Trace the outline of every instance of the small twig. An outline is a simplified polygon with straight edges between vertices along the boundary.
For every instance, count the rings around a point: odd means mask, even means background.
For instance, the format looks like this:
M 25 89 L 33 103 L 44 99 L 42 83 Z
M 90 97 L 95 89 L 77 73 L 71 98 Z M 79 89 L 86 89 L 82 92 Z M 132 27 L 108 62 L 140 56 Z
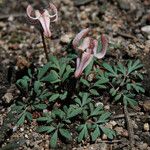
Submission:
M 114 140 L 110 141 L 106 140 L 97 140 L 98 143 L 106 143 L 110 144 L 122 142 L 122 140 Z
M 127 127 L 129 135 L 130 147 L 131 150 L 134 146 L 135 141 L 134 140 L 134 133 L 133 128 L 129 114 L 127 108 L 126 104 L 124 104 L 124 110 L 125 118 L 127 123 Z
M 135 39 L 135 37 L 129 34 L 121 32 L 117 32 L 117 34 L 121 36 L 126 38 Z
M 133 39 L 135 41 L 140 41 L 134 36 L 133 36 L 130 34 L 125 33 L 121 32 L 117 32 L 118 35 L 123 37 L 126 38 Z
M 41 30 L 41 35 L 43 44 L 44 50 L 46 56 L 47 62 L 49 62 L 49 58 L 47 49 L 44 36 L 42 31 Z
M 6 19 L 12 16 L 12 17 L 16 18 L 17 17 L 22 17 L 26 15 L 23 13 L 19 13 L 21 14 L 11 14 L 13 15 L 7 14 L 9 15 L 5 14 L 7 15 L 2 15 L 0 16 L 0 20 Z
M 111 119 L 120 119 L 125 117 L 125 114 L 119 114 L 121 115 L 112 116 Z M 139 112 L 135 113 L 129 113 L 130 118 L 131 117 L 139 115 L 144 115 L 144 113 L 142 112 Z

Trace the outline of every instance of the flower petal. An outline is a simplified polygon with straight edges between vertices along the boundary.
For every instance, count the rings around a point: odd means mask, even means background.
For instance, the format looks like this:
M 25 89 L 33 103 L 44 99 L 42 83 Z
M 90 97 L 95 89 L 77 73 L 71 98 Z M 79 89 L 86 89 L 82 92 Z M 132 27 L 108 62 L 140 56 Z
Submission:
M 76 50 L 84 52 L 87 48 L 88 50 L 88 46 L 89 48 L 91 38 L 89 37 L 85 37 L 87 38 L 84 38 L 83 42 L 80 46 L 76 48 Z
M 57 9 L 55 5 L 51 3 L 49 3 L 49 7 L 50 8 L 46 9 L 50 11 L 51 9 L 54 13 L 54 15 L 49 15 L 50 19 L 52 19 L 51 22 L 54 22 L 58 20 L 58 13 Z
M 75 49 L 78 47 L 79 43 L 81 40 L 82 39 L 87 35 L 90 30 L 91 29 L 87 28 L 85 29 L 84 29 L 76 35 L 72 43 L 73 43 L 74 50 Z
M 103 58 L 105 55 L 107 50 L 108 44 L 108 40 L 105 35 L 102 34 L 101 37 L 102 49 L 100 53 L 97 53 L 98 44 L 97 40 L 94 40 L 95 46 L 93 50 L 94 52 L 94 56 L 99 59 Z
M 41 17 L 37 20 L 39 20 L 42 26 L 44 34 L 46 37 L 51 37 L 50 25 L 50 21 L 49 14 L 47 10 L 45 10 L 41 15 Z M 39 13 L 38 11 L 37 13 Z
M 83 71 L 88 65 L 91 61 L 93 57 L 94 56 L 90 53 L 84 52 L 82 55 L 81 59 L 79 58 L 77 58 L 77 67 L 75 73 L 75 77 L 77 78 L 81 75 Z
M 27 16 L 32 20 L 36 20 L 40 18 L 40 14 L 36 15 L 35 13 L 37 10 L 34 12 L 34 11 L 31 5 L 28 5 L 27 9 L 26 10 Z M 33 12 L 35 15 L 35 17 L 32 16 Z

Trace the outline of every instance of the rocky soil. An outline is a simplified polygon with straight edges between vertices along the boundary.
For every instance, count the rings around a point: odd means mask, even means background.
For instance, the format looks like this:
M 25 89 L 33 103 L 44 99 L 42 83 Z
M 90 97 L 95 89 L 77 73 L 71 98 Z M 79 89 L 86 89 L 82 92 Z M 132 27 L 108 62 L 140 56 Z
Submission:
M 128 59 L 140 59 L 144 65 L 144 69 L 142 71 L 144 75 L 143 85 L 146 91 L 145 94 L 138 97 L 139 105 L 137 109 L 130 109 L 130 114 L 134 130 L 134 134 L 135 144 L 133 150 L 150 150 L 150 66 L 150 0 L 53 0 L 59 11 L 59 20 L 57 24 L 51 25 L 52 35 L 51 39 L 49 42 L 49 52 L 65 55 L 66 53 L 64 50 L 76 34 L 82 29 L 87 27 L 91 27 L 93 31 L 93 36 L 97 38 L 101 33 L 105 33 L 109 39 L 109 49 L 104 60 L 107 61 L 122 62 Z M 1 0 L 0 3 L 0 77 L 0 145 L 2 150 L 22 149 L 23 150 L 49 150 L 49 136 L 40 134 L 35 131 L 36 121 L 34 121 L 30 124 L 26 123 L 14 132 L 12 130 L 15 124 L 15 119 L 7 120 L 11 106 L 16 98 L 19 92 L 15 85 L 16 80 L 24 75 L 24 68 L 32 64 L 39 66 L 46 62 L 42 47 L 41 38 L 38 37 L 39 33 L 33 26 L 29 25 L 25 12 L 28 4 L 30 3 L 35 4 L 32 0 L 23 1 L 19 0 L 17 1 L 11 0 Z M 128 150 L 129 141 L 128 138 L 128 133 L 122 107 L 118 105 L 108 103 L 105 109 L 111 110 L 114 114 L 108 125 L 112 127 L 119 134 L 113 141 L 109 142 L 104 136 L 101 141 L 100 138 L 95 144 L 89 143 L 83 143 L 79 145 L 75 144 L 74 145 L 68 144 L 69 145 L 62 144 L 60 149 L 74 149 L 82 150 L 80 149 L 97 150 Z M 42 5 L 46 5 L 46 1 L 44 1 Z

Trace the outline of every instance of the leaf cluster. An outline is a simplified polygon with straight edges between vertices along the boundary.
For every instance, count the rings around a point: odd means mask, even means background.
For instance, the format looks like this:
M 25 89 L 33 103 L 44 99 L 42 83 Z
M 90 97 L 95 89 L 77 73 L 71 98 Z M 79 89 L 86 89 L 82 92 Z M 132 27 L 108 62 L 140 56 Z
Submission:
M 107 112 L 104 111 L 102 105 L 94 106 L 94 101 L 90 98 L 88 93 L 87 93 L 81 92 L 83 93 L 79 93 L 79 96 L 75 96 L 73 102 L 68 106 L 65 105 L 61 108 L 55 108 L 50 112 L 43 114 L 43 116 L 37 119 L 38 122 L 42 122 L 44 124 L 37 128 L 38 132 L 45 132 L 49 134 L 50 134 L 51 138 L 50 139 L 50 143 L 51 147 L 56 147 L 57 142 L 58 138 L 62 137 L 66 139 L 66 141 L 69 141 L 73 139 L 72 135 L 75 134 L 77 135 L 76 140 L 79 142 L 83 141 L 81 140 L 86 140 L 91 139 L 91 141 L 96 141 L 97 137 L 98 139 L 104 132 L 111 140 L 116 135 L 114 131 L 111 129 L 105 127 L 105 125 L 109 120 L 111 113 Z M 72 128 L 74 129 L 76 133 L 72 133 Z
M 108 79 L 109 89 L 110 89 L 109 92 L 114 99 L 114 102 L 116 102 L 120 101 L 127 105 L 129 105 L 132 107 L 133 107 L 138 104 L 137 103 L 136 98 L 136 94 L 145 92 L 144 88 L 142 86 L 141 81 L 143 80 L 143 76 L 138 70 L 142 68 L 143 66 L 140 62 L 139 60 L 133 61 L 130 60 L 126 65 L 124 65 L 120 63 L 119 62 L 117 66 L 113 66 L 106 63 L 103 63 L 103 67 L 107 70 L 106 71 L 104 74 L 105 78 Z

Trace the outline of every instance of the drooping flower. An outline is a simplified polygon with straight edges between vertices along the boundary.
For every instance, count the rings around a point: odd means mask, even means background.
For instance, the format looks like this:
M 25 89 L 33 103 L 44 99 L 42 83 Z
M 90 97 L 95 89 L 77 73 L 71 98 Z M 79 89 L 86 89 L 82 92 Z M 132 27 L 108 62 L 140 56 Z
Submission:
M 52 22 L 54 22 L 58 20 L 58 14 L 57 9 L 54 4 L 50 3 L 49 4 L 47 9 L 39 10 L 34 10 L 31 5 L 28 5 L 27 10 L 26 8 L 27 15 L 29 19 L 33 24 L 37 24 L 40 23 L 42 27 L 43 33 L 46 37 L 51 37 L 50 24 Z M 52 15 L 50 15 L 51 10 L 54 14 Z
M 76 66 L 75 77 L 77 78 L 81 75 L 83 71 L 88 65 L 92 60 L 94 56 L 99 59 L 100 59 L 104 57 L 106 53 L 108 45 L 108 40 L 105 35 L 102 34 L 101 37 L 101 41 L 102 47 L 101 52 L 97 52 L 98 48 L 98 40 L 92 38 L 87 36 L 90 30 L 89 28 L 85 28 L 87 29 L 83 29 L 80 33 L 79 32 L 76 36 L 73 41 L 73 46 L 76 51 L 77 51 L 78 55 L 76 62 Z

